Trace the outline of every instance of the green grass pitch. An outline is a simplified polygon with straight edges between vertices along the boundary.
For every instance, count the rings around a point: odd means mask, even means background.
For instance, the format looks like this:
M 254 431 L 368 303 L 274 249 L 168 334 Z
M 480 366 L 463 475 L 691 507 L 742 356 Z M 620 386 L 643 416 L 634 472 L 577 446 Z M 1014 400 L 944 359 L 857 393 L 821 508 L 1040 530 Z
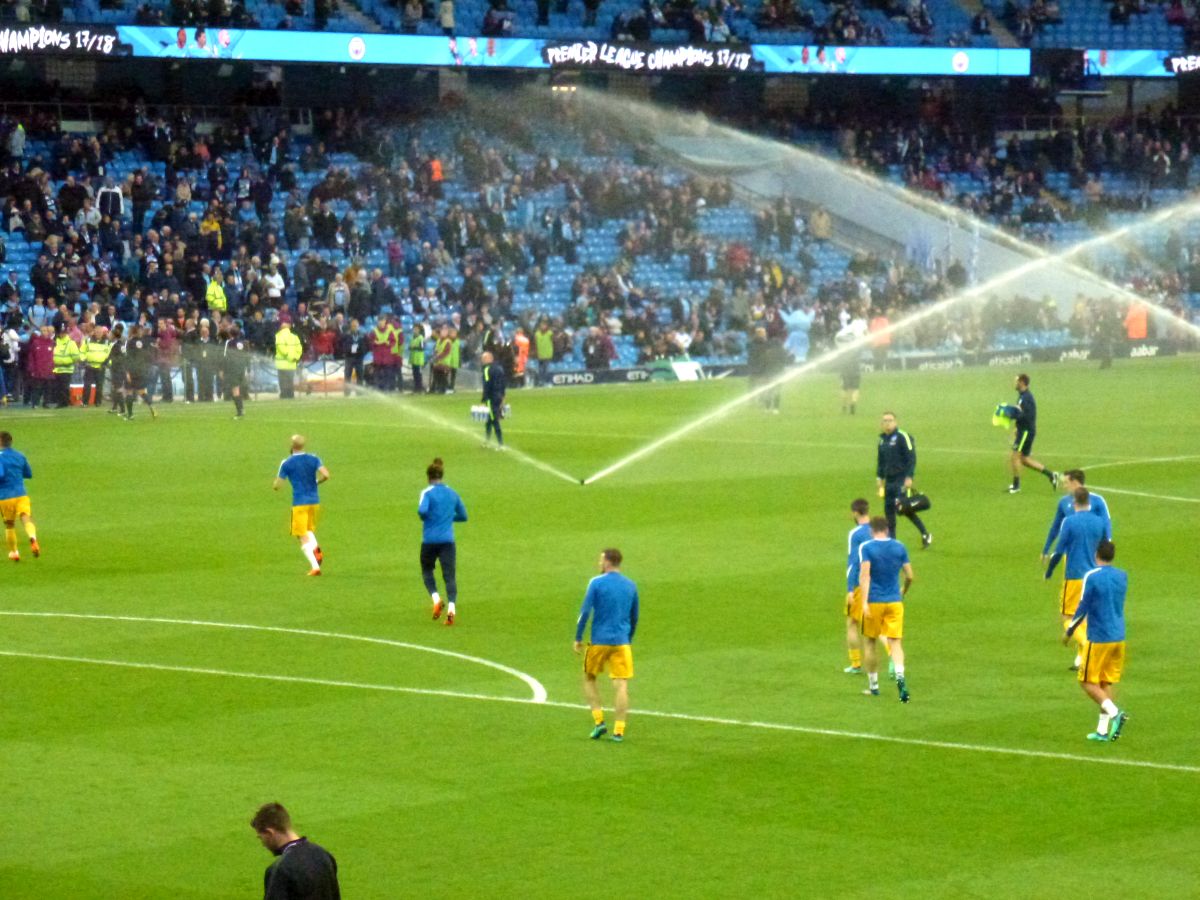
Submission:
M 561 480 L 404 411 L 412 404 L 463 427 L 472 397 L 254 402 L 236 423 L 230 405 L 167 406 L 156 424 L 141 409 L 132 424 L 92 411 L 2 417 L 36 470 L 30 487 L 44 555 L 3 569 L 0 609 L 244 624 L 372 637 L 478 657 L 526 673 L 544 684 L 550 704 L 528 704 L 530 686 L 503 670 L 420 649 L 288 632 L 108 619 L 0 615 L 0 653 L 0 659 L 3 840 L 0 844 L 0 895 L 7 899 L 254 898 L 268 859 L 247 824 L 258 804 L 277 799 L 293 810 L 297 827 L 337 855 L 345 897 L 1052 897 L 1099 890 L 1118 897 L 1192 897 L 1200 880 L 1200 708 L 1194 690 L 1200 426 L 1197 359 L 1183 357 L 1095 367 L 1045 366 L 1030 370 L 1042 414 L 1034 455 L 1055 468 L 1096 465 L 1088 481 L 1108 489 L 1120 564 L 1131 572 L 1129 663 L 1120 698 L 1133 716 L 1119 744 L 1088 745 L 1096 711 L 1077 686 L 1057 637 L 1056 587 L 1042 581 L 1038 558 L 1057 495 L 1031 473 L 1020 496 L 1007 496 L 1006 435 L 988 422 L 993 404 L 1011 399 L 1011 371 L 987 370 L 866 376 L 859 416 L 841 416 L 835 377 L 809 377 L 787 387 L 780 417 L 746 406 L 587 488 Z M 900 522 L 917 570 L 905 625 L 912 704 L 860 697 L 861 679 L 843 675 L 843 574 L 849 500 L 872 493 L 878 413 L 892 407 L 919 447 L 918 485 L 932 496 L 933 549 L 920 553 L 914 529 Z M 516 392 L 507 434 L 513 445 L 581 479 L 747 389 L 729 381 Z M 577 608 L 600 547 L 618 545 L 643 596 L 628 742 L 590 742 L 571 642 Z M 452 629 L 431 622 L 419 575 L 416 500 L 435 454 L 471 512 L 459 530 L 460 620 Z M 286 528 L 289 498 L 269 485 L 293 431 L 305 432 L 334 475 L 322 494 L 326 575 L 313 579 Z M 116 661 L 164 668 L 130 668 L 44 657 Z M 639 710 L 732 720 L 724 722 L 653 716 Z

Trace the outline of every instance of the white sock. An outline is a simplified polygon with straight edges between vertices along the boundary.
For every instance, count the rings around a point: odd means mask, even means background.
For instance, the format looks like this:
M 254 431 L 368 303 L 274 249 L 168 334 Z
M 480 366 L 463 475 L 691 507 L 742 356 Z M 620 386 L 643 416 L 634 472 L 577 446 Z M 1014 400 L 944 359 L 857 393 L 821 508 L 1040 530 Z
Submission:
M 435 591 L 435 592 L 431 594 L 431 599 L 433 604 L 437 606 L 441 602 L 439 593 Z
M 878 673 L 868 673 L 868 678 L 869 688 L 873 690 L 878 689 Z
M 319 570 L 320 566 L 315 555 L 315 549 L 317 546 L 315 539 L 310 540 L 306 538 L 301 544 L 301 548 L 312 569 Z
M 1097 728 L 1097 733 L 1101 735 L 1107 735 L 1109 728 L 1110 718 L 1109 714 L 1101 713 L 1099 717 Z
M 455 614 L 455 601 L 450 601 L 448 605 L 448 614 L 453 615 Z
M 1118 708 L 1111 699 L 1105 699 L 1101 704 L 1102 711 L 1107 715 L 1111 717 L 1117 716 L 1119 711 Z
M 904 678 L 905 674 L 905 669 L 903 665 L 895 665 L 895 674 L 898 680 Z

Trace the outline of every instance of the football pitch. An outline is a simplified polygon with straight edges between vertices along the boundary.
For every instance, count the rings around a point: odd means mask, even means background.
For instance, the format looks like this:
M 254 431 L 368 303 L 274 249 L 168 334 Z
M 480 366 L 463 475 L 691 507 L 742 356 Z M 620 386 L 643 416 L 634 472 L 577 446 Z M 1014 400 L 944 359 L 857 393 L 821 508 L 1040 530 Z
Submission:
M 1132 716 L 1119 743 L 1086 743 L 1097 719 L 1058 640 L 1057 582 L 1044 582 L 1039 557 L 1058 494 L 1033 472 L 1008 496 L 1007 433 L 989 424 L 995 403 L 1011 402 L 1013 371 L 993 370 L 865 375 L 858 416 L 842 415 L 835 376 L 806 377 L 786 387 L 779 417 L 749 404 L 585 488 L 481 444 L 467 411 L 475 394 L 384 401 L 376 396 L 251 403 L 238 423 L 229 404 L 169 405 L 153 423 L 142 406 L 131 424 L 93 409 L 2 416 L 36 473 L 29 486 L 44 554 L 5 566 L 0 589 L 4 841 L 0 842 L 0 897 L 115 900 L 257 897 L 268 858 L 247 823 L 259 804 L 277 799 L 291 809 L 297 828 L 337 856 L 344 897 L 1053 897 L 1099 890 L 1112 897 L 1194 897 L 1200 878 L 1200 707 L 1194 694 L 1200 465 L 1197 358 L 1118 362 L 1108 371 L 1057 364 L 1030 368 L 1041 416 L 1033 455 L 1055 469 L 1083 467 L 1112 510 L 1118 565 L 1130 572 L 1129 659 L 1118 699 Z M 907 601 L 905 640 L 912 704 L 902 705 L 886 679 L 879 699 L 861 696 L 865 678 L 844 675 L 844 571 L 850 500 L 873 495 L 878 417 L 891 408 L 918 444 L 917 486 L 930 495 L 931 550 L 900 520 L 918 578 Z M 536 459 L 581 480 L 747 390 L 741 379 L 513 392 L 507 440 Z M 643 602 L 627 742 L 591 741 L 571 639 L 583 590 L 602 547 L 619 546 Z M 419 574 L 416 503 L 434 455 L 471 515 L 458 529 L 460 599 L 454 628 L 432 622 Z M 297 430 L 333 473 L 321 496 L 325 575 L 314 579 L 287 528 L 289 497 L 270 483 Z

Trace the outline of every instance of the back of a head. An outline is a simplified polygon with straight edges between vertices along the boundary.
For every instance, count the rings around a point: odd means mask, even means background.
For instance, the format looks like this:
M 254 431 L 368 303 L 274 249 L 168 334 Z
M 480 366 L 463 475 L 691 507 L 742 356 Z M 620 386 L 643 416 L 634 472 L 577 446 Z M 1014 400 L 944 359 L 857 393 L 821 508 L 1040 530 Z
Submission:
M 863 498 L 858 498 L 853 500 L 850 507 L 851 511 L 857 516 L 860 517 L 868 514 L 869 510 L 869 502 Z
M 1080 486 L 1073 493 L 1074 505 L 1081 508 L 1089 506 L 1090 500 L 1090 493 L 1086 487 Z
M 300 434 L 294 434 L 291 438 L 291 448 L 293 452 L 299 452 L 303 451 L 306 445 L 306 438 Z
M 263 832 L 269 829 L 281 833 L 285 833 L 291 829 L 291 822 L 289 813 L 283 805 L 276 802 L 261 805 L 250 823 L 256 832 Z
M 11 448 L 13 440 L 11 433 L 4 431 L 0 433 L 0 448 Z
M 623 560 L 623 556 L 620 550 L 615 548 L 607 548 L 603 550 L 603 556 L 610 566 L 614 568 L 619 568 Z
M 876 516 L 871 518 L 870 523 L 870 528 L 873 534 L 890 534 L 890 529 L 887 518 L 882 516 Z
M 1086 477 L 1084 471 L 1080 469 L 1071 469 L 1063 471 L 1062 476 L 1069 479 L 1078 485 L 1083 486 L 1085 483 Z
M 427 477 L 430 482 L 439 481 L 444 477 L 444 465 L 443 461 L 440 457 L 434 459 L 431 464 L 427 467 Z
M 1097 548 L 1096 555 L 1097 559 L 1103 562 L 1111 563 L 1115 557 L 1115 546 L 1113 542 L 1109 540 L 1101 540 Z

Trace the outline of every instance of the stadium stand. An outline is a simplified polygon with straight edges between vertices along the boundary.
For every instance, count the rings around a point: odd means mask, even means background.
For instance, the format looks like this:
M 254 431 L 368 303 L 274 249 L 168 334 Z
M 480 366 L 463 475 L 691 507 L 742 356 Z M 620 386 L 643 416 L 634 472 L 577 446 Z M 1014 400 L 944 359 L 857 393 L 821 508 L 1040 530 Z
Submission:
M 267 352 L 280 320 L 292 320 L 310 358 L 337 356 L 337 338 L 355 317 L 368 327 L 388 314 L 404 332 L 452 323 L 463 336 L 465 365 L 477 358 L 487 340 L 510 340 L 516 326 L 531 332 L 542 317 L 554 323 L 556 354 L 552 370 L 624 367 L 685 355 L 711 367 L 744 363 L 748 330 L 761 326 L 783 341 L 790 311 L 811 312 L 810 346 L 819 350 L 858 319 L 888 320 L 964 285 L 970 275 L 960 261 L 948 266 L 884 258 L 838 244 L 819 211 L 794 210 L 786 201 L 757 210 L 734 197 L 728 184 L 640 161 L 635 148 L 599 131 L 576 126 L 546 138 L 513 123 L 488 130 L 460 115 L 441 115 L 390 128 L 339 109 L 316 116 L 312 138 L 295 139 L 281 110 L 259 110 L 201 125 L 184 109 L 150 110 L 141 105 L 118 107 L 100 134 L 61 134 L 59 120 L 48 114 L 0 122 L 7 276 L 0 293 L 22 354 L 39 325 L 68 329 L 174 320 L 183 334 L 195 333 L 206 316 L 217 333 L 236 317 L 254 345 Z M 1031 239 L 1071 242 L 1146 206 L 1174 201 L 1195 181 L 1184 149 L 1197 138 L 1188 125 L 1075 130 L 996 146 L 996 135 L 910 125 L 829 124 L 794 127 L 790 136 L 944 200 L 958 203 Z M 1031 300 L 980 305 L 896 336 L 890 352 L 1051 346 L 1095 332 L 1097 312 L 1082 304 L 1066 322 L 1047 304 Z M 1153 291 L 1182 314 L 1194 312 L 1200 289 L 1200 233 L 1194 228 L 1113 275 Z M 208 287 L 219 271 L 225 283 L 228 315 L 209 307 Z M 1177 163 L 1173 174 L 1154 171 L 1148 161 L 1164 153 Z

